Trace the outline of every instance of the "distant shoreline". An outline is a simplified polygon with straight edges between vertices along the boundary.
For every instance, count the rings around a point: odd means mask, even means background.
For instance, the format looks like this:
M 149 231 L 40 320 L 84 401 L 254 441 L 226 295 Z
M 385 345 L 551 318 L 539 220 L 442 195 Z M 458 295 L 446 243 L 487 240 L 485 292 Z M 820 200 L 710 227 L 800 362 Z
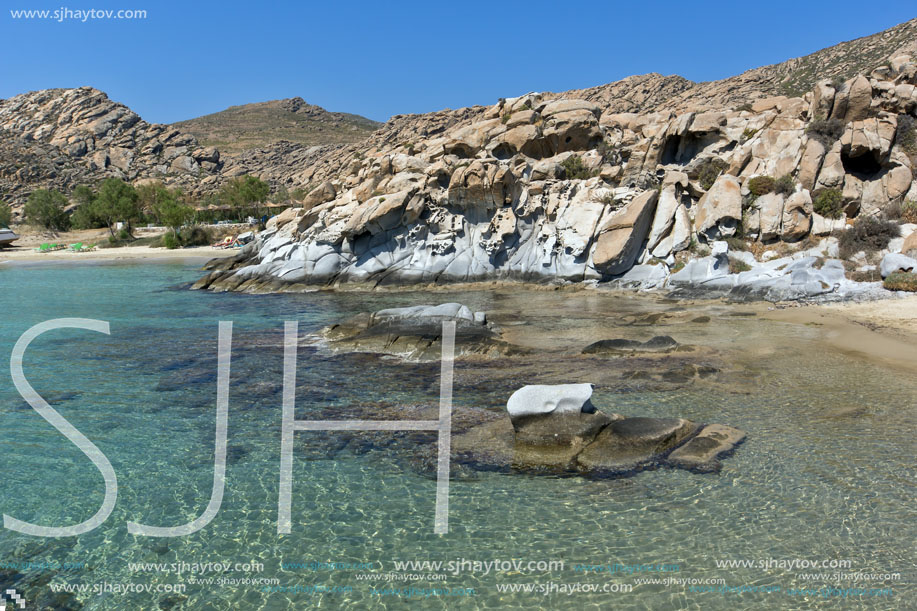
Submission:
M 71 263 L 75 264 L 123 261 L 146 261 L 159 262 L 169 260 L 192 259 L 200 259 L 204 262 L 213 258 L 234 256 L 238 249 L 223 249 L 206 246 L 177 249 L 154 248 L 147 246 L 125 246 L 116 248 L 97 249 L 90 252 L 75 252 L 63 250 L 41 253 L 31 249 L 21 248 L 13 250 L 0 250 L 0 264 L 39 263 Z

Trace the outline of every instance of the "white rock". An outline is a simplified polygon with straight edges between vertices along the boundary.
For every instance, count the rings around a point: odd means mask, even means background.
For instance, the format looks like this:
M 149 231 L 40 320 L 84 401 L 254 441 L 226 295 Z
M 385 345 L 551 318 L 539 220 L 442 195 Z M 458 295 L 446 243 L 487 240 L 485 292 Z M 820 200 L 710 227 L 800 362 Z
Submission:
M 884 256 L 880 265 L 880 272 L 883 279 L 889 275 L 898 271 L 913 272 L 917 271 L 917 260 L 898 253 L 891 253 Z
M 588 383 L 580 384 L 544 385 L 527 385 L 514 392 L 507 402 L 507 410 L 510 416 L 514 417 L 552 413 L 571 413 L 590 412 L 595 411 L 590 402 L 594 386 Z

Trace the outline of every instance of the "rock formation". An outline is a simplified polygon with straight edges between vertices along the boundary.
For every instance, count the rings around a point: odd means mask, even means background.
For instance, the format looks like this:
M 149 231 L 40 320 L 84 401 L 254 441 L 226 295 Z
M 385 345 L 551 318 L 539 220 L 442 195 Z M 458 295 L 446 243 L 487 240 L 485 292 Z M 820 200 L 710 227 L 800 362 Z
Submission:
M 4 192 L 3 198 L 18 204 L 35 188 L 57 188 L 69 192 L 73 187 L 111 176 L 130 181 L 154 178 L 183 187 L 190 193 L 201 192 L 218 184 L 223 165 L 220 154 L 215 148 L 200 146 L 193 137 L 169 126 L 149 124 L 124 105 L 112 101 L 102 92 L 88 86 L 76 89 L 52 89 L 23 94 L 0 102 L 0 187 Z
M 818 214 L 814 203 L 822 192 L 836 189 L 846 215 L 875 214 L 890 203 L 917 198 L 911 139 L 917 107 L 917 65 L 908 57 L 896 56 L 889 66 L 839 84 L 822 81 L 802 97 L 778 96 L 757 100 L 743 108 L 708 108 L 702 112 L 661 111 L 645 114 L 612 112 L 588 100 L 535 93 L 503 100 L 490 108 L 469 110 L 460 120 L 454 112 L 422 140 L 406 142 L 370 138 L 366 154 L 353 153 L 309 170 L 312 189 L 304 205 L 272 220 L 256 242 L 227 269 L 216 269 L 197 288 L 252 290 L 349 282 L 380 284 L 434 283 L 502 279 L 565 281 L 626 281 L 635 263 L 660 267 L 636 271 L 640 283 L 665 280 L 675 264 L 674 256 L 692 246 L 739 235 L 764 242 L 795 242 L 832 226 L 832 221 Z M 697 267 L 677 273 L 695 279 Z
M 719 471 L 718 458 L 729 453 L 745 439 L 745 432 L 719 424 L 701 425 L 679 418 L 626 417 L 597 411 L 590 401 L 592 384 L 569 384 L 551 386 L 526 386 L 516 391 L 507 402 L 508 416 L 472 427 L 455 438 L 452 446 L 462 461 L 485 468 L 562 471 L 618 476 L 660 466 L 674 466 L 704 472 Z

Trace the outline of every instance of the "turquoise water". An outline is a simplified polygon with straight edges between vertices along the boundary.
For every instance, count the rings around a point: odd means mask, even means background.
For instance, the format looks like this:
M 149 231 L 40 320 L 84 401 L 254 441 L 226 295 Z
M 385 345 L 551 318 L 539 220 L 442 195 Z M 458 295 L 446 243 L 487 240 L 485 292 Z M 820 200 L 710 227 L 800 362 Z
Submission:
M 0 266 L 0 345 L 5 363 L 17 338 L 32 325 L 52 318 L 81 317 L 110 321 L 111 336 L 76 330 L 53 331 L 34 341 L 25 358 L 25 376 L 41 395 L 106 454 L 118 476 L 117 508 L 100 528 L 79 537 L 43 540 L 0 529 L 0 587 L 16 589 L 34 609 L 176 609 L 425 608 L 676 609 L 917 608 L 917 469 L 914 462 L 917 392 L 914 375 L 825 351 L 814 328 L 732 316 L 723 305 L 684 306 L 631 295 L 515 290 L 439 293 L 321 293 L 261 296 L 192 292 L 186 286 L 200 275 L 194 262 L 154 264 Z M 734 425 L 750 436 L 716 475 L 662 469 L 615 481 L 483 472 L 451 482 L 449 534 L 433 535 L 435 482 L 409 468 L 402 450 L 336 444 L 334 434 L 296 433 L 292 535 L 276 534 L 280 441 L 283 321 L 296 319 L 304 334 L 355 313 L 385 307 L 459 300 L 516 330 L 516 340 L 544 349 L 547 354 L 490 362 L 471 360 L 456 364 L 455 405 L 499 409 L 513 390 L 526 383 L 551 383 L 596 376 L 595 405 L 629 415 L 675 416 Z M 103 479 L 87 458 L 18 397 L 5 366 L 0 387 L 0 468 L 4 483 L 0 511 L 42 525 L 73 525 L 93 515 L 103 501 Z M 298 351 L 297 416 L 339 407 L 438 403 L 439 363 L 406 364 L 390 358 L 330 354 L 306 345 Z M 580 362 L 572 354 L 607 330 L 646 312 L 669 312 L 678 319 L 680 306 L 714 316 L 713 324 L 667 323 L 619 328 L 642 338 L 665 333 L 698 347 L 723 370 L 710 384 L 624 381 L 627 364 Z M 127 534 L 127 521 L 171 527 L 195 519 L 208 504 L 213 476 L 217 325 L 221 319 L 234 321 L 226 494 L 219 514 L 205 529 L 184 538 L 156 539 Z M 397 570 L 395 561 L 562 561 L 565 568 L 520 567 Z M 847 568 L 785 568 L 793 561 L 848 562 Z M 193 574 L 189 564 L 228 562 L 231 570 Z M 575 571 L 575 565 L 628 565 L 617 573 Z M 717 566 L 734 560 L 771 563 L 763 568 Z M 688 580 L 680 583 L 637 583 L 645 578 Z M 533 592 L 499 590 L 532 587 Z

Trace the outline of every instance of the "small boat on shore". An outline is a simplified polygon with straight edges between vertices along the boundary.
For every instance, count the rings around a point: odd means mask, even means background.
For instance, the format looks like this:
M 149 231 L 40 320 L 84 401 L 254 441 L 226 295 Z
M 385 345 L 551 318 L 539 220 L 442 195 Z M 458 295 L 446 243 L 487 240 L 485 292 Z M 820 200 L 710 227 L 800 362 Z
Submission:
M 16 234 L 11 230 L 7 228 L 0 228 L 0 248 L 2 248 L 11 245 L 14 241 L 18 240 L 20 236 Z

